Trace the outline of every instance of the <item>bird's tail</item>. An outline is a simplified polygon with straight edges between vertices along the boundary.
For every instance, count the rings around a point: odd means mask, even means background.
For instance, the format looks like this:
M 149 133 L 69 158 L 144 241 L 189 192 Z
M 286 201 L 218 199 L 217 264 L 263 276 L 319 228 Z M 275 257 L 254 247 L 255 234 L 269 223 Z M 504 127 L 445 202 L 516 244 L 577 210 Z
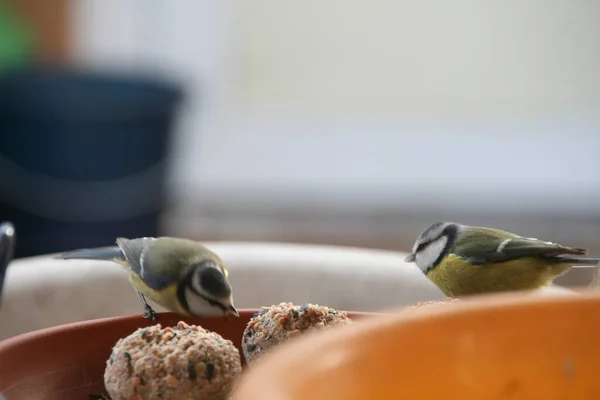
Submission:
M 594 267 L 600 264 L 600 258 L 588 258 L 568 257 L 564 257 L 554 257 L 554 260 L 560 262 L 560 263 L 571 264 L 573 265 L 573 268 L 585 268 Z
M 112 247 L 107 247 L 87 249 L 81 249 L 60 253 L 52 258 L 59 259 L 78 259 L 95 260 L 118 261 L 124 261 L 125 258 L 118 246 L 110 246 Z

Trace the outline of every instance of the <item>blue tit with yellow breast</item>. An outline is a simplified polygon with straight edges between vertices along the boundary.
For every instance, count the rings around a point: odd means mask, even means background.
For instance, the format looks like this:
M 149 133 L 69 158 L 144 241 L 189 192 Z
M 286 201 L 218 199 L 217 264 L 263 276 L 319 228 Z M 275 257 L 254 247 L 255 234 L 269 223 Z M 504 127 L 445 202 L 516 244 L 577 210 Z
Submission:
M 171 237 L 146 237 L 137 239 L 116 238 L 117 246 L 91 249 L 81 249 L 63 253 L 55 257 L 61 259 L 79 259 L 112 261 L 120 264 L 128 270 L 129 281 L 139 294 L 145 309 L 144 317 L 156 321 L 156 313 L 146 301 L 146 297 L 167 309 L 183 316 L 215 316 L 231 314 L 239 316 L 233 302 L 232 289 L 228 281 L 228 271 L 223 262 L 217 255 L 199 243 L 191 240 Z
M 486 227 L 469 226 L 451 222 L 438 222 L 431 225 L 420 234 L 405 261 L 415 263 L 421 270 L 446 296 L 453 297 L 499 292 L 540 289 L 549 285 L 558 277 L 566 273 L 574 266 L 593 267 L 600 263 L 600 258 L 590 258 L 574 257 L 588 254 L 586 249 L 567 247 L 559 244 L 521 236 L 513 233 Z

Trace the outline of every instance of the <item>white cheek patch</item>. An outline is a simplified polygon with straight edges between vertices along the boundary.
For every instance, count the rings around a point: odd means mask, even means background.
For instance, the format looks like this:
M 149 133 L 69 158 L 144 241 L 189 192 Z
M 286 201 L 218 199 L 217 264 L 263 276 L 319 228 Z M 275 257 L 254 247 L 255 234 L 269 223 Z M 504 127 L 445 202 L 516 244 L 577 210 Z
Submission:
M 223 315 L 223 311 L 218 307 L 214 306 L 210 304 L 205 300 L 200 297 L 187 287 L 186 289 L 185 296 L 188 303 L 189 310 L 193 315 L 202 316 L 218 316 Z
M 443 252 L 449 239 L 445 236 L 443 236 L 428 244 L 425 248 L 420 251 L 416 253 L 416 263 L 420 269 L 424 271 L 430 268 Z

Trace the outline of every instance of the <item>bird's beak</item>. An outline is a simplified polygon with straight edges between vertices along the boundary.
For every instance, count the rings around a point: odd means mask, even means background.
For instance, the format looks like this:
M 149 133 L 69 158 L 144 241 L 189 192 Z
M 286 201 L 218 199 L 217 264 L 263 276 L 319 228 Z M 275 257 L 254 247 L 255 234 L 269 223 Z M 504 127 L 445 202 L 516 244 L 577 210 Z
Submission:
M 239 317 L 239 314 L 235 307 L 232 305 L 230 305 L 228 310 L 228 314 L 231 314 L 235 316 L 235 317 Z
M 415 255 L 416 254 L 412 253 L 410 254 L 406 257 L 404 261 L 410 263 L 415 261 Z

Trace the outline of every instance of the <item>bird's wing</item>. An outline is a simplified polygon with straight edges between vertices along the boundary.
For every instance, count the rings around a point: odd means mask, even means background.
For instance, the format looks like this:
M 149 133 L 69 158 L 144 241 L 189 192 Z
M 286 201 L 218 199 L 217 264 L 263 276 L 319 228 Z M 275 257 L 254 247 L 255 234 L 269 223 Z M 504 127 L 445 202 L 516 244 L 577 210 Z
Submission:
M 528 238 L 498 230 L 481 228 L 472 232 L 467 232 L 457 245 L 450 251 L 474 264 L 481 264 L 506 261 L 529 256 L 545 256 L 551 258 L 566 254 L 577 255 L 584 255 L 588 253 L 586 249 L 566 247 L 556 243 L 543 241 L 535 238 Z
M 155 290 L 161 290 L 179 280 L 183 269 L 201 260 L 206 255 L 195 241 L 184 239 L 165 237 L 157 238 L 141 238 L 130 240 L 121 238 L 117 239 L 117 243 L 129 263 L 131 271 L 138 275 L 146 285 Z
M 172 274 L 168 272 L 167 265 L 162 265 L 160 260 L 151 261 L 150 252 L 157 239 L 148 237 L 134 239 L 118 238 L 116 242 L 127 260 L 130 270 L 134 273 L 149 287 L 155 290 L 161 290 L 173 283 L 174 278 Z M 175 269 L 176 273 L 179 270 Z

